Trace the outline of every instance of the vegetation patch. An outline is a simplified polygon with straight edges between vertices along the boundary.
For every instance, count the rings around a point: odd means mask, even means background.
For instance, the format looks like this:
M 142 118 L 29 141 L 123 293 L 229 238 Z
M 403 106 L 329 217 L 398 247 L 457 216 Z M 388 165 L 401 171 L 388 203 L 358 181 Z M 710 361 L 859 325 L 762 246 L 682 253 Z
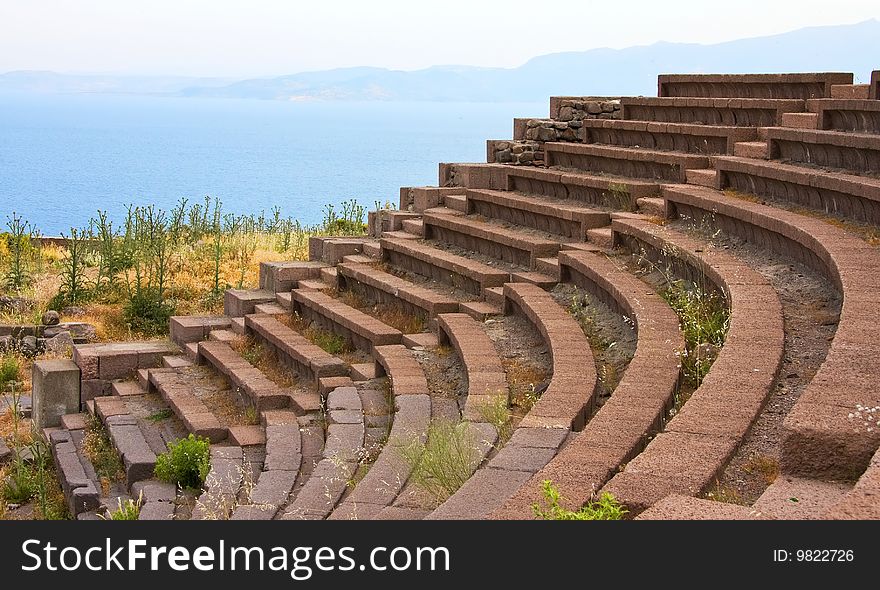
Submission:
M 541 520 L 621 520 L 628 510 L 608 492 L 603 492 L 598 499 L 592 500 L 577 510 L 570 510 L 562 506 L 563 499 L 557 487 L 549 480 L 543 480 L 542 485 L 543 505 L 533 504 L 532 507 L 535 517 Z
M 465 483 L 479 463 L 480 457 L 469 422 L 438 419 L 431 422 L 428 430 L 426 442 L 415 440 L 398 447 L 403 458 L 412 470 L 410 480 L 433 497 L 438 505 L 454 493 Z
M 203 484 L 210 470 L 210 441 L 206 438 L 190 434 L 186 437 L 168 445 L 168 451 L 158 456 L 155 468 L 155 476 L 162 481 L 174 484 L 183 489 L 199 489 Z
M 84 435 L 82 446 L 84 453 L 91 462 L 99 478 L 111 481 L 124 481 L 125 475 L 123 462 L 113 446 L 106 430 L 97 417 L 93 416 L 89 419 Z

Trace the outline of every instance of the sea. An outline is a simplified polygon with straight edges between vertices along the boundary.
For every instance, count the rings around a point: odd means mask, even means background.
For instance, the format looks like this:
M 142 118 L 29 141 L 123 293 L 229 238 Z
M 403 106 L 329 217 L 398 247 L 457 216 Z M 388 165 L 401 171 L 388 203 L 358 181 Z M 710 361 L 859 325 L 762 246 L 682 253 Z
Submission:
M 548 103 L 360 102 L 302 102 L 93 94 L 50 95 L 30 94 L 0 94 L 0 232 L 14 211 L 47 236 L 56 236 L 87 225 L 100 209 L 118 222 L 125 217 L 126 205 L 154 205 L 169 210 L 183 197 L 192 203 L 208 197 L 220 199 L 225 213 L 256 214 L 279 206 L 283 215 L 310 225 L 321 221 L 324 206 L 354 199 L 371 209 L 376 202 L 397 204 L 400 186 L 437 185 L 438 162 L 485 162 L 485 140 L 511 138 L 513 117 L 547 117 Z

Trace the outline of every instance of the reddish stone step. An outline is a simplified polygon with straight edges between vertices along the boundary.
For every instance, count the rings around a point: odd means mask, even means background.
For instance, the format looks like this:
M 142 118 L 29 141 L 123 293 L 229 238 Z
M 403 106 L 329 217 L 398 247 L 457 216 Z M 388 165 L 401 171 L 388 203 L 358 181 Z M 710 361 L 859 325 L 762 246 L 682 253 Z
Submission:
M 400 343 L 402 335 L 400 331 L 320 291 L 308 291 L 297 289 L 292 292 L 294 303 L 294 310 L 306 319 L 314 322 L 343 336 L 359 348 L 369 351 L 374 345 L 395 344 Z
M 510 273 L 464 257 L 433 247 L 426 243 L 414 240 L 382 239 L 383 258 L 392 265 L 447 284 L 451 284 L 475 295 L 481 295 L 484 288 L 499 286 L 510 280 Z
M 460 304 L 461 311 L 478 321 L 483 322 L 493 316 L 501 315 L 502 313 L 501 307 L 485 301 L 477 301 L 475 302 L 468 302 Z
M 607 212 L 569 202 L 552 200 L 542 197 L 525 196 L 508 191 L 468 190 L 469 213 L 475 213 L 488 217 L 562 236 L 569 239 L 584 240 L 586 230 L 606 225 L 610 222 Z
M 869 90 L 870 86 L 867 84 L 833 84 L 831 88 L 830 98 L 837 99 L 869 99 Z
M 604 228 L 600 228 L 589 230 L 587 233 L 588 241 L 592 244 L 604 249 L 609 249 L 613 248 L 613 235 L 610 227 L 606 227 Z
M 685 153 L 591 144 L 549 143 L 544 144 L 548 166 L 558 166 L 624 177 L 653 179 L 670 182 L 685 182 L 685 170 L 695 168 L 705 168 L 709 166 L 709 159 L 705 156 Z
M 769 159 L 768 142 L 755 141 L 757 142 L 739 142 L 735 144 L 734 151 L 734 156 L 761 159 Z
M 787 127 L 805 129 L 816 129 L 818 126 L 819 116 L 815 113 L 786 113 L 782 115 L 780 126 Z
M 658 123 L 646 121 L 614 120 L 584 120 L 582 123 L 585 135 L 585 143 L 593 143 L 669 151 L 675 151 L 705 155 L 724 154 L 731 154 L 735 143 L 741 141 L 751 141 L 756 139 L 756 129 L 751 127 L 673 123 Z
M 425 237 L 461 247 L 468 250 L 531 268 L 536 258 L 555 255 L 559 248 L 559 242 L 550 239 L 535 237 L 527 233 L 507 228 L 459 215 L 451 215 L 447 209 L 433 209 L 425 212 L 423 219 L 425 227 Z
M 402 307 L 406 312 L 415 315 L 423 315 L 429 318 L 439 313 L 458 311 L 458 302 L 452 298 L 422 286 L 414 284 L 404 279 L 378 269 L 371 265 L 344 263 L 339 265 L 340 287 L 344 290 L 353 290 L 366 296 L 370 301 L 391 302 Z
M 667 208 L 666 201 L 661 198 L 652 198 L 649 197 L 638 199 L 637 203 L 640 211 L 646 215 L 658 217 L 666 219 L 667 215 Z M 690 184 L 692 170 L 688 171 L 688 180 Z
M 403 222 L 402 227 L 403 231 L 414 235 L 420 237 L 424 237 L 424 228 L 423 223 L 421 219 L 409 219 Z
M 450 209 L 461 212 L 467 213 L 468 206 L 466 194 L 459 194 L 457 195 L 446 195 L 443 199 L 444 206 Z

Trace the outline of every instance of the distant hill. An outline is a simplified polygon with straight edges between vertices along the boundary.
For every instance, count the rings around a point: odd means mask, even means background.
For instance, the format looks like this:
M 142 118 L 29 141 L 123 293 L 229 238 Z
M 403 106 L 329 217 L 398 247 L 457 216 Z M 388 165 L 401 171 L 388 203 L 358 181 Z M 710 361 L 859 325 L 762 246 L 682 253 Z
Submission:
M 292 100 L 521 101 L 542 101 L 551 95 L 652 95 L 656 93 L 656 74 L 661 73 L 762 73 L 824 71 L 855 72 L 858 81 L 867 82 L 871 70 L 880 68 L 876 52 L 871 50 L 880 38 L 880 21 L 870 20 L 852 25 L 813 27 L 782 34 L 707 45 L 662 42 L 617 50 L 604 48 L 580 52 L 555 53 L 534 58 L 518 68 L 482 68 L 467 66 L 438 66 L 415 71 L 399 71 L 380 68 L 361 67 L 302 73 L 278 77 L 245 80 L 227 84 L 217 80 L 195 80 L 187 84 L 182 78 L 118 79 L 111 77 L 70 77 L 47 73 L 15 73 L 0 75 L 0 90 L 22 88 L 66 92 L 130 92 L 165 93 L 186 96 Z

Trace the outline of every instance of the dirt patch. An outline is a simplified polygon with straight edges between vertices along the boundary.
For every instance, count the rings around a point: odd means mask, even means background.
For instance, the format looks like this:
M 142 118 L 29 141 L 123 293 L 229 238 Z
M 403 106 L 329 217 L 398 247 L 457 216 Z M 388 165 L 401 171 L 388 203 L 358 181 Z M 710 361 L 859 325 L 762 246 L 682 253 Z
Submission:
M 552 363 L 549 351 L 543 339 L 531 323 L 519 314 L 488 319 L 484 325 L 484 329 L 492 341 L 504 367 L 511 396 L 511 409 L 513 428 L 525 416 L 549 384 L 552 371 Z
M 597 406 L 601 406 L 616 388 L 633 356 L 637 345 L 637 336 L 633 325 L 626 317 L 611 310 L 608 306 L 586 291 L 570 284 L 558 284 L 552 291 L 555 300 L 577 320 L 590 344 L 596 366 L 599 383 Z
M 429 390 L 432 400 L 436 399 L 451 400 L 457 404 L 459 417 L 467 395 L 467 383 L 466 372 L 460 357 L 447 345 L 419 350 L 414 350 L 413 354 L 425 373 Z

